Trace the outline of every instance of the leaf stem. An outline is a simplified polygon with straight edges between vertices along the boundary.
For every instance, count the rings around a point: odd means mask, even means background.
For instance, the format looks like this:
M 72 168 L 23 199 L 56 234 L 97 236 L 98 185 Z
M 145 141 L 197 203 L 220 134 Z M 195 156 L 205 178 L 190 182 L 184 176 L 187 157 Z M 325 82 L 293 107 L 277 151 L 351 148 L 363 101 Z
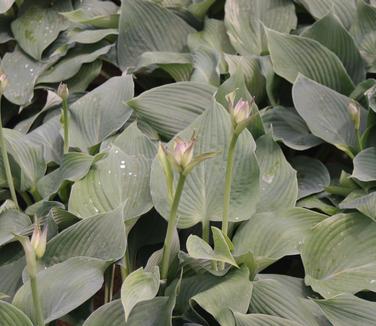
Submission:
M 68 153 L 69 151 L 69 118 L 68 105 L 68 101 L 67 99 L 63 99 L 62 103 L 63 111 L 63 119 L 64 137 L 64 153 Z
M 4 167 L 7 181 L 9 189 L 10 189 L 11 197 L 17 208 L 19 210 L 19 206 L 15 189 L 12 175 L 9 160 L 6 144 L 3 131 L 1 112 L 1 101 L 2 97 L 0 94 L 0 141 L 1 153 Z
M 128 275 L 132 272 L 131 267 L 129 252 L 129 248 L 127 248 L 125 254 L 123 258 L 124 264 L 125 262 L 125 267 L 121 266 L 121 274 L 122 280 L 124 283 L 124 281 Z
M 234 133 L 233 132 L 232 136 L 228 151 L 226 167 L 225 185 L 224 196 L 223 218 L 222 221 L 222 230 L 223 234 L 227 236 L 228 231 L 229 217 L 230 199 L 231 191 L 232 177 L 234 161 L 234 157 L 237 139 L 238 139 L 238 134 Z
M 205 242 L 209 243 L 210 237 L 210 221 L 208 219 L 204 219 L 202 222 L 202 238 Z
M 114 263 L 111 268 L 111 269 L 106 272 L 105 287 L 104 299 L 104 303 L 108 303 L 112 301 L 113 293 L 114 282 L 115 274 L 115 270 L 116 266 Z
M 168 223 L 167 231 L 164 243 L 163 250 L 162 262 L 161 271 L 161 279 L 166 280 L 167 278 L 170 260 L 171 247 L 173 238 L 174 232 L 176 228 L 177 220 L 177 211 L 180 200 L 182 194 L 185 181 L 186 177 L 182 172 L 180 174 L 178 182 L 172 203 Z
M 30 280 L 32 295 L 33 301 L 36 317 L 36 325 L 39 326 L 44 326 L 44 320 L 42 307 L 38 288 L 37 279 L 36 275 L 31 275 L 30 273 Z

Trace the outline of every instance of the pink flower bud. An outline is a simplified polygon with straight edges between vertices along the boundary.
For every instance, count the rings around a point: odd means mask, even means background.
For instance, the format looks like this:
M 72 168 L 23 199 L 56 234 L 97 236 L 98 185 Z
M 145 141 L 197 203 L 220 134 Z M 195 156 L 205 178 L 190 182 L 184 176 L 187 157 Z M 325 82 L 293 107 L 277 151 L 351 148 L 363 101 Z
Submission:
M 246 120 L 250 117 L 251 111 L 251 107 L 249 102 L 244 100 L 240 99 L 236 104 L 234 108 L 232 113 L 233 115 L 234 122 L 237 124 Z
M 193 150 L 196 140 L 193 135 L 191 140 L 187 141 L 182 140 L 180 137 L 176 137 L 174 144 L 173 151 L 172 155 L 175 160 L 176 164 L 184 169 L 192 160 L 193 158 Z

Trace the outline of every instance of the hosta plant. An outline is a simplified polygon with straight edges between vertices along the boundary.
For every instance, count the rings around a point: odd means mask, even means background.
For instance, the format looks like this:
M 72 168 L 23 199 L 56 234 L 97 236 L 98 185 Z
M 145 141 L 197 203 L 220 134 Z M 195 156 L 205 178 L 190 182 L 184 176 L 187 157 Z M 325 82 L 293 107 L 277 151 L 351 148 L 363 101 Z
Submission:
M 5 326 L 202 325 L 242 326 L 376 325 L 376 2 L 372 0 L 68 0 L 4 0 L 0 4 L 0 324 Z

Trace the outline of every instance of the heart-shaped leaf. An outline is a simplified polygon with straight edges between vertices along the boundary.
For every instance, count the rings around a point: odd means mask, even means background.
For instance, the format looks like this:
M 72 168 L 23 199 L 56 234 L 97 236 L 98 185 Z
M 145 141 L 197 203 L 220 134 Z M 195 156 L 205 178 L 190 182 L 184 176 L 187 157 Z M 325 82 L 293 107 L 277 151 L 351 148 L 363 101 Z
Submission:
M 302 258 L 306 274 L 305 279 L 306 284 L 311 286 L 315 291 L 319 293 L 325 298 L 329 298 L 335 295 L 346 292 L 351 294 L 365 289 L 376 290 L 376 256 L 373 250 L 376 240 L 375 236 L 376 226 L 372 220 L 358 213 L 351 214 L 338 214 L 326 219 L 315 227 L 309 237 L 306 238 L 302 251 Z
M 156 295 L 158 291 L 160 282 L 159 270 L 156 266 L 152 272 L 146 272 L 141 268 L 129 274 L 125 280 L 122 285 L 121 292 L 121 299 L 125 314 L 125 320 L 127 321 L 131 313 L 134 308 L 138 303 L 147 301 L 153 299 Z
M 103 281 L 103 274 L 106 264 L 105 262 L 97 259 L 82 257 L 75 257 L 41 271 L 37 274 L 37 278 L 43 313 L 45 324 L 65 315 L 80 305 L 96 293 L 102 285 Z M 32 321 L 36 321 L 34 306 L 30 304 L 32 297 L 30 281 L 27 281 L 17 292 L 13 300 L 13 304 L 20 309 L 30 317 Z

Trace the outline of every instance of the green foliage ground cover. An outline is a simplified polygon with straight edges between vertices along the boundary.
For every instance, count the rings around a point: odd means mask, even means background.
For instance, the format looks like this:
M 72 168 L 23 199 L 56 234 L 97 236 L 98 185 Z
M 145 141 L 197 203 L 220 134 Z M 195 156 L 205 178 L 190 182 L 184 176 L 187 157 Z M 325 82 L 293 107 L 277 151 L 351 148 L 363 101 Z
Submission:
M 376 325 L 376 2 L 372 0 L 138 0 L 107 1 L 93 0 L 4 0 L 0 2 L 0 97 L 1 101 L 0 216 L 0 324 L 6 326 L 43 325 L 221 325 L 225 326 Z

